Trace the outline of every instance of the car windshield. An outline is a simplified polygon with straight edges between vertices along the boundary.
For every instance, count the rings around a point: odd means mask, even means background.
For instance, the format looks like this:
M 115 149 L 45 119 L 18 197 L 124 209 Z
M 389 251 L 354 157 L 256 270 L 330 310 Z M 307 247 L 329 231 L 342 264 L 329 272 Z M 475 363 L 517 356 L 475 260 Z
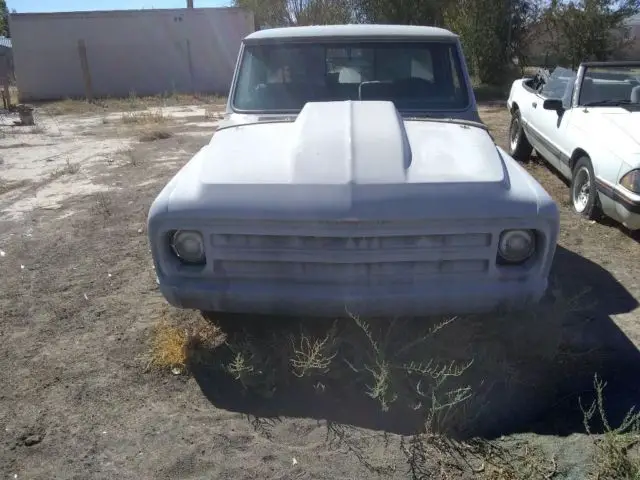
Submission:
M 246 45 L 243 53 L 232 104 L 233 108 L 240 111 L 299 111 L 309 101 L 370 100 L 391 100 L 399 110 L 417 111 L 462 110 L 470 103 L 456 44 L 451 42 L 366 42 L 352 43 L 315 43 Z
M 597 106 L 636 105 L 640 106 L 640 67 L 611 66 L 586 67 L 580 93 L 579 105 L 584 106 Z
M 576 76 L 576 72 L 572 70 L 562 67 L 556 67 L 542 86 L 540 93 L 546 98 L 561 99 L 565 97 L 572 89 Z

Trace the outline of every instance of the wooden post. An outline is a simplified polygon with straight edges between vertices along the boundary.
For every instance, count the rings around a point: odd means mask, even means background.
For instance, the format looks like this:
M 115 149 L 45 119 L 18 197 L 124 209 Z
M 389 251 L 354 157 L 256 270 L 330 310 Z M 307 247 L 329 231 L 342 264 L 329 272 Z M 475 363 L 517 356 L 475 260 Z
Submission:
M 194 69 L 190 45 L 190 40 L 186 39 L 187 59 L 190 79 L 190 84 L 192 93 L 195 94 L 195 86 Z
M 78 42 L 78 51 L 82 72 L 84 82 L 85 86 L 85 96 L 87 101 L 91 102 L 93 99 L 92 82 L 87 55 L 85 40 L 81 39 Z
M 5 109 L 10 110 L 12 109 L 9 85 L 9 80 L 8 76 L 6 76 L 2 79 L 3 93 L 3 97 L 5 105 Z

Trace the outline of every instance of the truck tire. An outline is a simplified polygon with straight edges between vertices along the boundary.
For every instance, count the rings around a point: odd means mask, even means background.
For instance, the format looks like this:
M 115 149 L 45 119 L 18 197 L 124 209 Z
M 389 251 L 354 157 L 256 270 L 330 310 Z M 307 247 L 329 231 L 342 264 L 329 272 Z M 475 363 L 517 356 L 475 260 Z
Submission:
M 521 115 L 517 108 L 512 114 L 512 117 L 509 130 L 509 154 L 515 159 L 522 162 L 528 161 L 532 153 L 532 145 L 530 144 L 522 127 Z

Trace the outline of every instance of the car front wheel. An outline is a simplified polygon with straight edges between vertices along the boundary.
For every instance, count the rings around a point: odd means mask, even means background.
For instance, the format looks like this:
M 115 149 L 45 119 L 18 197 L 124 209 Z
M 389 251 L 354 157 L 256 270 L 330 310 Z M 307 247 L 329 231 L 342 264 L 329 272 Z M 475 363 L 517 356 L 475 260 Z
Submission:
M 522 126 L 522 121 L 520 111 L 516 110 L 512 115 L 509 131 L 509 154 L 515 159 L 519 161 L 528 161 L 533 149 L 527 138 Z
M 571 185 L 571 195 L 572 205 L 575 212 L 589 219 L 595 219 L 601 215 L 600 211 L 593 168 L 589 158 L 585 156 L 578 159 L 573 170 Z

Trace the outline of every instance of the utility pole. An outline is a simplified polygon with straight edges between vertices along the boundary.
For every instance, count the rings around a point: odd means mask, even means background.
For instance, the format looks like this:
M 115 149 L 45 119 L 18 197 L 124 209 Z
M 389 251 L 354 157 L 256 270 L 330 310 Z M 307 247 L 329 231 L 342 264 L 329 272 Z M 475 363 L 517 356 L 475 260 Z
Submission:
M 187 0 L 187 8 L 189 9 L 193 9 L 194 7 L 193 0 Z

